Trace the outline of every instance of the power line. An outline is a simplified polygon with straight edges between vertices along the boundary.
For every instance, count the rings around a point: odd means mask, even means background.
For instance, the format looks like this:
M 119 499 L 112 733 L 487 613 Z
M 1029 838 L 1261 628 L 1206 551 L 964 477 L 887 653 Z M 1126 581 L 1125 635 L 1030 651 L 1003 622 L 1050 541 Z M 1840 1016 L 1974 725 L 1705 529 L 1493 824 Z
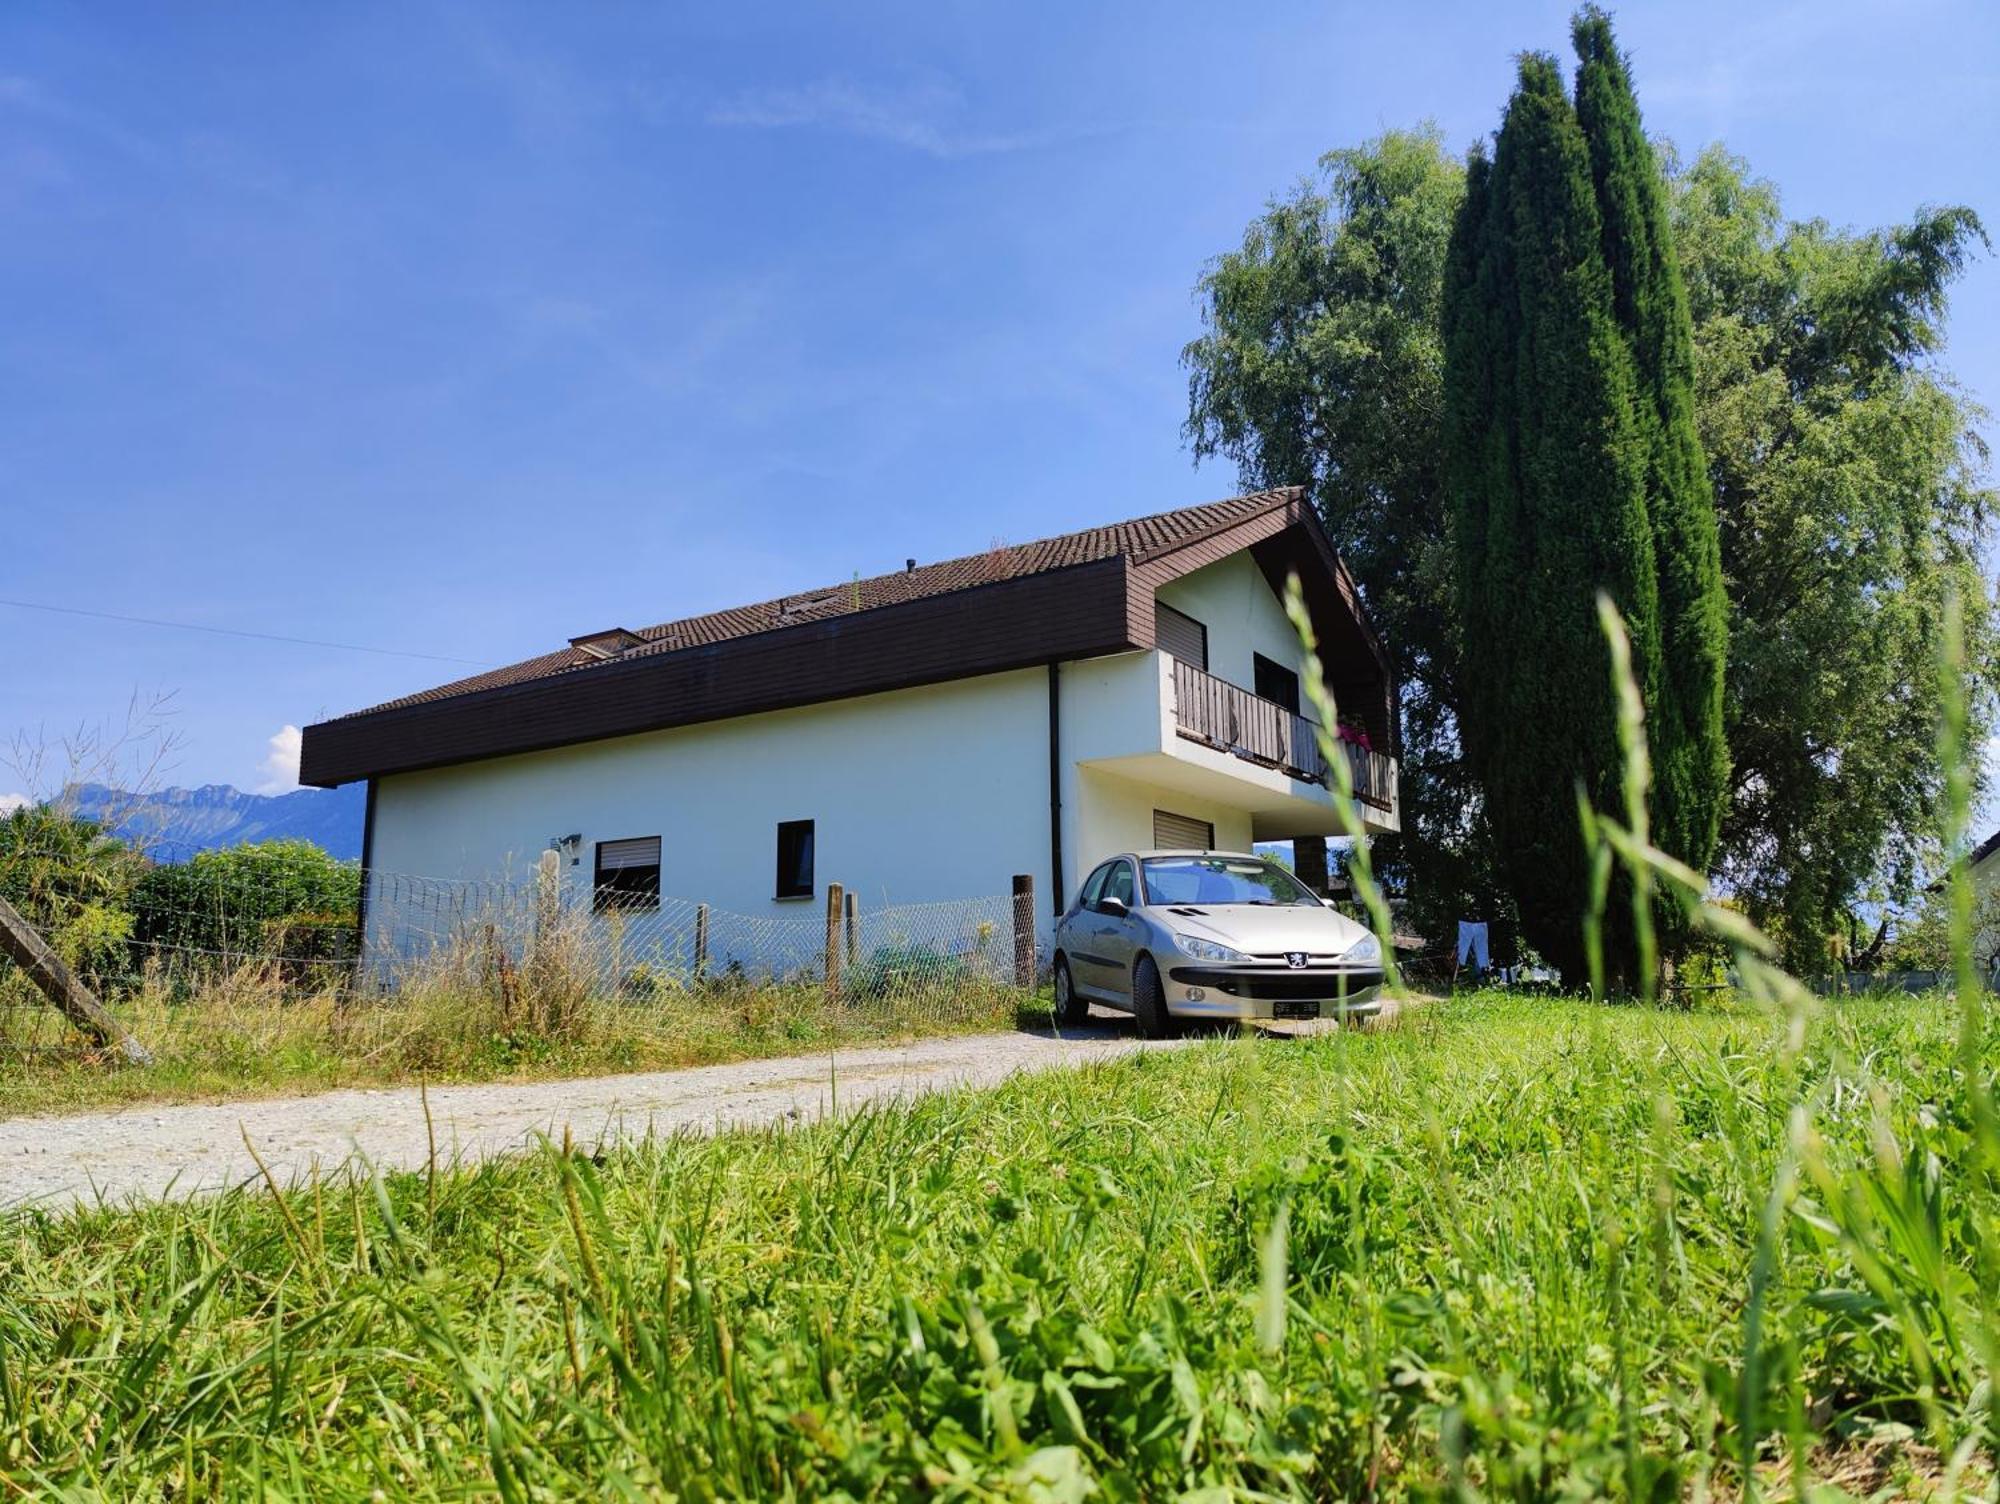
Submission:
M 88 609 L 11 599 L 0 598 L 0 606 L 133 624 L 288 644 L 483 667 L 490 666 L 483 662 L 453 656 L 345 643 L 114 613 Z

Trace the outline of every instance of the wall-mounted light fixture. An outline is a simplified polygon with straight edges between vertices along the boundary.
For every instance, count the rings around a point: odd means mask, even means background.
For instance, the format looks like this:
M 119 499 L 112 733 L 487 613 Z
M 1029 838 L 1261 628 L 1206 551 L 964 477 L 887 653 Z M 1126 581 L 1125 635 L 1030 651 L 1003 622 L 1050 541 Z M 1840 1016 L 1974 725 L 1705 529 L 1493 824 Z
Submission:
M 550 838 L 548 843 L 549 849 L 567 853 L 570 859 L 570 866 L 580 865 L 579 851 L 582 839 L 580 831 Z

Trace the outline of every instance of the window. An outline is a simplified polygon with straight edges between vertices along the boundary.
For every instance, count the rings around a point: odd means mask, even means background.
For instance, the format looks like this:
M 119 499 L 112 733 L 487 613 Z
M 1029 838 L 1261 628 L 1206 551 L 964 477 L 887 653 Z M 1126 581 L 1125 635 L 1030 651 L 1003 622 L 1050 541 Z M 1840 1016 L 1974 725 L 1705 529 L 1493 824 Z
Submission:
M 1080 890 L 1077 903 L 1079 908 L 1089 908 L 1094 905 L 1101 894 L 1103 886 L 1110 872 L 1111 863 L 1105 863 L 1094 870 L 1088 877 Z
M 1128 907 L 1134 903 L 1134 876 L 1130 863 L 1119 860 L 1113 864 L 1100 896 L 1104 899 L 1116 898 L 1122 900 Z
M 1277 703 L 1294 715 L 1301 714 L 1299 677 L 1295 671 L 1261 654 L 1255 654 L 1254 659 L 1254 691 L 1259 698 Z
M 812 896 L 814 889 L 814 822 L 810 820 L 780 822 L 777 828 L 777 870 L 775 896 L 779 899 L 803 898 Z
M 660 840 L 658 836 L 597 842 L 595 849 L 593 912 L 657 912 L 660 906 Z
M 1189 849 L 1207 851 L 1214 847 L 1214 829 L 1211 823 L 1166 811 L 1156 809 L 1153 813 L 1153 843 L 1156 848 L 1166 850 Z
M 1156 600 L 1155 607 L 1156 644 L 1179 661 L 1205 671 L 1208 666 L 1206 626 L 1198 620 Z

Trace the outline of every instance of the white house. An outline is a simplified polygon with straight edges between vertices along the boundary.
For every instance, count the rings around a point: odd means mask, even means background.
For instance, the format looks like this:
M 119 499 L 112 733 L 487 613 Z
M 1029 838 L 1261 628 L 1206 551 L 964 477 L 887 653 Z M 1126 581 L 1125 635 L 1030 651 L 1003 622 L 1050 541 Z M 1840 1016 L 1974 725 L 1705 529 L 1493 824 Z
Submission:
M 1343 742 L 1370 831 L 1398 830 L 1395 702 L 1389 662 L 1363 612 L 1352 580 L 1302 494 L 1280 489 L 1143 518 L 638 630 L 595 630 L 548 654 L 307 728 L 301 781 L 321 786 L 368 782 L 364 865 L 373 873 L 478 882 L 525 873 L 553 844 L 570 882 L 608 888 L 634 908 L 682 897 L 734 915 L 798 916 L 837 881 L 871 907 L 1005 894 L 1015 873 L 1034 876 L 1043 932 L 1082 876 L 1109 852 L 1162 845 L 1234 848 L 1339 830 L 1317 744 L 1299 700 L 1300 646 L 1280 603 L 1285 578 L 1298 573 L 1349 739 Z
M 2000 830 L 1996 830 L 1975 848 L 1970 855 L 1970 870 L 1974 887 L 1975 923 L 1978 927 L 1974 939 L 1975 953 L 1985 970 L 1990 984 L 2000 990 Z

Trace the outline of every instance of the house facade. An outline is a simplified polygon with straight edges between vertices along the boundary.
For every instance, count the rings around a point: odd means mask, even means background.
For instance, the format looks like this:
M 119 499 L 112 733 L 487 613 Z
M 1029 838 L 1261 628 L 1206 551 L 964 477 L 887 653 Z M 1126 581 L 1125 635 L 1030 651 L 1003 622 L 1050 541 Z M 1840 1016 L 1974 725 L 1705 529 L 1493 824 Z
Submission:
M 1974 945 L 1975 955 L 1991 987 L 2000 991 L 2000 831 L 1994 831 L 1970 853 L 1969 865 L 1973 884 L 1975 926 Z
M 372 872 L 470 884 L 518 879 L 555 848 L 565 883 L 624 913 L 678 897 L 736 916 L 800 916 L 836 881 L 870 908 L 1005 894 L 1015 873 L 1034 876 L 1043 938 L 1078 881 L 1108 853 L 1165 845 L 1247 849 L 1252 842 L 1326 836 L 1340 829 L 1313 725 L 1299 699 L 1303 655 L 1280 600 L 1286 578 L 1298 574 L 1344 724 L 1337 752 L 1349 761 L 1367 830 L 1399 829 L 1394 683 L 1350 577 L 1300 492 L 1282 489 L 1176 511 L 641 630 L 593 632 L 548 655 L 306 728 L 300 779 L 321 786 L 368 782 L 364 865 Z

